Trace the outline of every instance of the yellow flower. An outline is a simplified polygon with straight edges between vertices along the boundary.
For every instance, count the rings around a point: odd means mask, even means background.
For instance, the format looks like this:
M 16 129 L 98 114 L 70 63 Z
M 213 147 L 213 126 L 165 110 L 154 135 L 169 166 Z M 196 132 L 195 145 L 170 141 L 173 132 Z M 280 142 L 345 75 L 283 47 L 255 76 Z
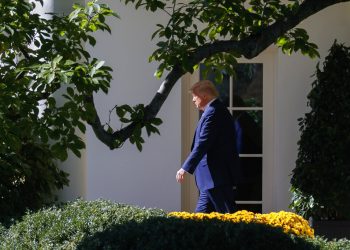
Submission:
M 290 234 L 294 234 L 300 236 L 314 237 L 314 230 L 309 226 L 307 221 L 302 217 L 294 213 L 282 211 L 278 212 L 272 212 L 268 214 L 263 214 L 250 212 L 245 210 L 241 210 L 236 212 L 232 214 L 223 214 L 215 212 L 209 214 L 199 213 L 177 212 L 172 212 L 168 214 L 169 216 L 187 219 L 197 220 L 197 221 L 214 219 L 236 223 L 244 222 L 245 223 L 259 223 L 282 228 L 284 232 Z

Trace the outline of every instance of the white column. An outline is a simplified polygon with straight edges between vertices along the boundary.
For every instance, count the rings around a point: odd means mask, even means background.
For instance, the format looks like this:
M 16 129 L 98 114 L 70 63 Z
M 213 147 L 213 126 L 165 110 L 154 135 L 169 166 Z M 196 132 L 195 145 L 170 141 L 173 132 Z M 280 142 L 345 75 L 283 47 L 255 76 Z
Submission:
M 59 162 L 59 167 L 65 172 L 69 173 L 69 178 L 70 182 L 68 187 L 64 187 L 64 189 L 58 191 L 59 200 L 64 201 L 74 200 L 79 197 L 85 198 L 86 194 L 86 151 L 83 149 L 81 158 L 76 157 L 72 152 L 69 152 L 68 159 L 64 162 Z M 77 3 L 84 4 L 83 0 L 74 1 L 70 0 L 60 1 L 48 0 L 44 0 L 44 6 L 41 11 L 41 13 L 45 13 L 50 12 L 67 15 L 71 12 L 73 3 Z M 56 95 L 58 105 L 63 103 L 64 99 L 57 94 Z M 86 142 L 86 136 L 77 131 L 81 138 Z

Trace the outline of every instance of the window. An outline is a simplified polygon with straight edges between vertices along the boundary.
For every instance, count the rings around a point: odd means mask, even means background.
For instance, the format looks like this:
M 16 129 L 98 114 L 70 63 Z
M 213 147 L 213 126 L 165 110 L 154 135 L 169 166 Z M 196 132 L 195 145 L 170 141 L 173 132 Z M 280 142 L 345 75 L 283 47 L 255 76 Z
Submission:
M 263 165 L 262 143 L 263 123 L 263 63 L 241 63 L 237 65 L 235 76 L 230 76 L 223 72 L 223 82 L 216 82 L 214 74 L 210 72 L 206 78 L 214 82 L 220 95 L 219 98 L 225 105 L 233 116 L 235 131 L 236 129 L 236 146 L 239 154 L 242 173 L 242 181 L 237 188 L 237 193 L 236 202 L 239 210 L 243 209 L 255 212 L 262 212 L 262 187 Z M 202 77 L 202 73 L 205 69 L 205 65 L 201 65 L 200 70 L 200 78 Z
M 273 196 L 279 191 L 273 188 L 276 184 L 274 173 L 274 150 L 274 115 L 275 69 L 277 61 L 278 50 L 273 45 L 254 59 L 248 60 L 240 57 L 235 77 L 227 75 L 223 71 L 223 82 L 217 84 L 217 88 L 220 94 L 220 98 L 234 117 L 237 134 L 237 147 L 239 151 L 240 160 L 244 171 L 245 182 L 239 187 L 240 191 L 237 198 L 238 209 L 244 209 L 256 212 L 269 212 L 275 210 Z M 187 158 L 193 138 L 193 135 L 199 118 L 198 111 L 194 106 L 192 102 L 192 97 L 188 91 L 192 85 L 201 79 L 201 71 L 204 69 L 202 64 L 198 71 L 183 76 L 181 85 L 182 97 L 182 162 Z M 182 210 L 187 211 L 194 211 L 198 197 L 198 193 L 193 176 L 188 176 L 181 188 L 182 193 L 181 197 Z M 214 75 L 212 74 L 206 77 L 214 81 Z

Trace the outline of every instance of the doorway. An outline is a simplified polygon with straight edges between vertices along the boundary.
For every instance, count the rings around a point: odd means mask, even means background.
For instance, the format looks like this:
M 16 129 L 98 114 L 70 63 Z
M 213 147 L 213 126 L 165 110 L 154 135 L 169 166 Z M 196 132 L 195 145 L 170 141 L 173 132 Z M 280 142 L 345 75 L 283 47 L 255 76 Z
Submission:
M 236 145 L 239 152 L 240 162 L 244 180 L 237 188 L 237 193 L 236 202 L 239 210 L 246 210 L 254 212 L 264 213 L 272 210 L 274 176 L 273 171 L 274 166 L 273 162 L 274 142 L 273 131 L 274 105 L 274 94 L 275 60 L 277 53 L 277 49 L 271 46 L 257 57 L 251 60 L 239 60 L 236 69 L 236 76 L 231 76 L 223 72 L 223 78 L 222 82 L 215 82 L 215 76 L 209 73 L 206 78 L 213 81 L 216 85 L 220 95 L 219 97 L 228 109 L 234 118 L 234 124 L 236 131 Z M 197 71 L 192 74 L 187 74 L 182 79 L 182 161 L 183 163 L 190 151 L 193 136 L 200 114 L 195 108 L 191 101 L 192 97 L 189 91 L 191 85 L 202 79 L 201 71 L 206 70 L 202 64 Z M 198 196 L 198 193 L 193 176 L 187 175 L 181 189 L 181 206 L 183 211 L 193 212 L 195 208 Z

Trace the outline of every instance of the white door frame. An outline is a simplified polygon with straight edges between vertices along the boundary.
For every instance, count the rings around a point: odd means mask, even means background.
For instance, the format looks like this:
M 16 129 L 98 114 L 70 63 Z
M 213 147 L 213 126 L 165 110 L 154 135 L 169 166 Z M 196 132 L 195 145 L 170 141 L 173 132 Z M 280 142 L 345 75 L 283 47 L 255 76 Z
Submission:
M 263 153 L 262 196 L 262 209 L 263 213 L 269 212 L 274 210 L 273 202 L 274 175 L 274 113 L 275 115 L 274 104 L 275 92 L 277 48 L 275 46 L 271 46 L 258 56 L 251 60 L 243 59 L 238 60 L 239 63 L 263 63 Z M 182 77 L 181 86 L 181 102 L 182 120 L 181 124 L 182 156 L 182 162 L 184 162 L 189 153 L 193 138 L 193 136 L 198 120 L 198 112 L 192 102 L 192 97 L 189 91 L 191 85 L 199 81 L 199 69 L 192 74 L 187 74 Z M 190 175 L 186 175 L 184 182 L 181 187 L 181 209 L 184 211 L 193 212 L 195 208 L 198 197 L 198 191 L 194 181 L 194 177 Z

